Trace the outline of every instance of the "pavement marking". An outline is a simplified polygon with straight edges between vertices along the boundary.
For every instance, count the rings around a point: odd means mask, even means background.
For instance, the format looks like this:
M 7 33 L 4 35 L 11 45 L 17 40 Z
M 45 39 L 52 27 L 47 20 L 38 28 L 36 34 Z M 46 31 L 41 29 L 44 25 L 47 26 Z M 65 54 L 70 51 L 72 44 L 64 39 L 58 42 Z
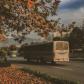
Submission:
M 58 67 L 52 67 L 55 68 L 65 70 L 69 71 L 73 71 L 74 70 L 70 68 L 66 68 Z

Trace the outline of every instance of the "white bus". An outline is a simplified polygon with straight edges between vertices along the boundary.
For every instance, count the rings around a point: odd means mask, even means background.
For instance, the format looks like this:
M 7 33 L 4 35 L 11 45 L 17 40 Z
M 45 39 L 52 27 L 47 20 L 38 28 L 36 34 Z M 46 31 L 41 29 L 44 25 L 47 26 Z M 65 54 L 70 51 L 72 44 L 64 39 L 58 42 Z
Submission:
M 40 59 L 40 62 L 55 62 L 53 63 L 58 62 L 66 62 L 64 61 L 69 62 L 69 43 L 66 41 L 54 41 L 52 42 L 40 44 L 31 45 L 23 46 L 19 49 L 18 53 L 20 53 L 18 55 L 23 57 L 29 61 L 36 60 L 34 61 L 39 61 Z
M 60 61 L 68 61 L 69 63 L 69 42 L 65 41 L 54 41 L 53 47 L 54 51 L 53 49 L 54 53 L 55 57 L 54 55 L 54 61 L 57 61 L 55 62 Z

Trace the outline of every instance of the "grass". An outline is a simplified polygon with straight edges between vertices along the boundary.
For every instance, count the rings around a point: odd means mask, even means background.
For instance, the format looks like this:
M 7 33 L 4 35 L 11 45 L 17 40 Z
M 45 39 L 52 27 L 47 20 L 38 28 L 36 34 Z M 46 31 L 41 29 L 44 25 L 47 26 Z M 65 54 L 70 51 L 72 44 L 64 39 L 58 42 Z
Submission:
M 48 75 L 44 73 L 42 73 L 35 71 L 32 70 L 27 68 L 22 68 L 21 70 L 25 72 L 27 72 L 36 76 L 42 78 L 47 81 L 49 81 L 53 84 L 81 84 L 77 81 L 73 81 L 61 79 L 55 78 Z

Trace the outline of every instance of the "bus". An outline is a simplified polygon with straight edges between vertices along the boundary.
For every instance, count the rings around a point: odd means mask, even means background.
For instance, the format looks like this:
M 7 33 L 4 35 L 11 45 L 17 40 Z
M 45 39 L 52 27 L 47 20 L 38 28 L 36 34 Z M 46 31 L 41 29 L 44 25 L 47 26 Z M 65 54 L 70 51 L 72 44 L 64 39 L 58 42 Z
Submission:
M 22 45 L 18 52 L 18 55 L 24 57 L 26 59 L 28 60 L 26 61 L 33 61 L 48 62 L 65 62 L 63 61 L 69 62 L 69 42 L 65 41 L 55 41 L 51 42 L 39 44 L 27 45 L 22 46 L 24 45 Z
M 54 48 L 53 52 L 54 50 L 54 61 L 69 61 L 69 42 L 65 41 L 54 41 L 53 50 Z

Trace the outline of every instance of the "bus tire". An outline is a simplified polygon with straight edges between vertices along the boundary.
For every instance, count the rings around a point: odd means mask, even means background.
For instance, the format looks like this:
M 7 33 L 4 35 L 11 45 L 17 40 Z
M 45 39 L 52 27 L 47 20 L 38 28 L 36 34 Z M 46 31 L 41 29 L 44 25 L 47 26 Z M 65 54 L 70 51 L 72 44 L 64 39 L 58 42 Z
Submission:
M 51 61 L 51 64 L 56 64 L 56 62 L 55 61 Z

